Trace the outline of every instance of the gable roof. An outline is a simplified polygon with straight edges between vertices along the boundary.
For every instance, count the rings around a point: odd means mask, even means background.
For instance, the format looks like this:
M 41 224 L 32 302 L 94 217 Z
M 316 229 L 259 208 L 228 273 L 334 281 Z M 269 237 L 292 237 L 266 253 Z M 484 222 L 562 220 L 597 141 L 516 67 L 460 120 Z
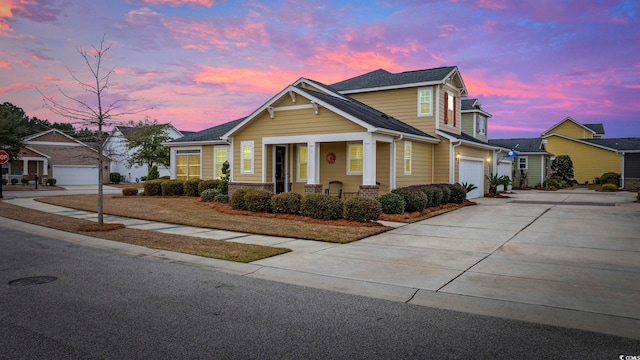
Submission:
M 187 143 L 222 143 L 226 144 L 226 141 L 222 140 L 222 136 L 246 118 L 238 119 L 214 126 L 198 132 L 193 132 L 182 137 L 163 144 L 168 146 L 177 145 L 184 145 Z
M 637 152 L 640 151 L 640 138 L 608 138 L 606 139 L 583 139 L 585 142 L 621 151 Z
M 221 138 L 225 140 L 254 120 L 262 113 L 269 110 L 271 105 L 287 94 L 296 94 L 308 98 L 312 104 L 326 108 L 365 128 L 370 132 L 380 131 L 384 132 L 407 135 L 419 140 L 437 143 L 439 139 L 387 115 L 379 111 L 348 96 L 337 93 L 332 87 L 309 79 L 302 78 L 293 84 L 288 86 L 232 128 Z M 327 93 L 323 93 L 305 88 L 305 84 L 324 90 Z
M 580 123 L 570 117 L 566 117 L 566 118 L 555 124 L 548 129 L 542 133 L 543 136 L 551 133 L 552 130 L 564 123 L 568 121 L 569 121 L 591 133 L 595 135 L 598 134 L 597 132 L 583 124 Z M 604 133 L 604 129 L 602 130 L 603 132 L 601 133 Z
M 462 99 L 461 102 L 461 113 L 470 113 L 477 112 L 482 114 L 488 117 L 492 117 L 492 115 L 481 108 L 481 102 L 476 98 L 472 98 L 474 99 Z
M 116 129 L 120 131 L 125 138 L 128 138 L 131 133 L 136 127 L 132 126 L 123 126 L 119 125 L 114 127 L 114 132 Z M 177 132 L 182 135 L 185 135 L 185 133 L 180 131 L 171 124 L 167 123 L 168 124 L 161 124 L 155 125 L 162 128 L 170 127 Z M 113 130 L 112 133 L 113 135 Z
M 79 144 L 86 145 L 86 144 L 59 130 L 54 128 L 48 130 L 34 134 L 28 136 L 24 138 L 23 139 L 24 142 L 28 142 L 33 141 L 39 137 L 43 136 L 50 133 L 55 133 L 59 134 L 63 136 L 69 140 L 72 140 L 68 143 L 75 142 Z
M 346 94 L 354 92 L 371 91 L 398 88 L 414 87 L 437 84 L 442 84 L 450 77 L 458 74 L 462 87 L 462 95 L 466 96 L 467 92 L 463 81 L 459 73 L 457 66 L 443 67 L 403 72 L 394 74 L 382 69 L 377 70 L 332 84 L 331 87 L 342 94 Z
M 488 149 L 494 149 L 497 147 L 489 143 L 473 137 L 465 133 L 457 134 L 442 130 L 436 130 L 437 134 L 445 137 L 451 140 L 463 141 L 467 145 Z
M 595 124 L 583 124 L 584 126 L 588 128 L 594 132 L 598 135 L 603 135 L 605 134 L 604 127 L 602 123 L 599 123 Z
M 524 154 L 528 153 L 547 154 L 551 154 L 546 151 L 542 138 L 515 138 L 511 139 L 491 139 L 487 141 L 493 145 L 508 149 L 515 149 L 516 153 L 520 153 Z

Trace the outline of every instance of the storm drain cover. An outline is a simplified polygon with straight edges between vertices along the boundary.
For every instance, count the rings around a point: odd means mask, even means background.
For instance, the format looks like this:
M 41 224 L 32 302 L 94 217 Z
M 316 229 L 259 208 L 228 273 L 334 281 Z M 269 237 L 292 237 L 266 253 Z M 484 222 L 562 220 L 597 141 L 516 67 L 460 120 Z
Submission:
M 21 286 L 32 285 L 36 285 L 48 283 L 57 280 L 57 278 L 52 276 L 38 276 L 34 277 L 30 277 L 22 278 L 10 281 L 9 285 Z

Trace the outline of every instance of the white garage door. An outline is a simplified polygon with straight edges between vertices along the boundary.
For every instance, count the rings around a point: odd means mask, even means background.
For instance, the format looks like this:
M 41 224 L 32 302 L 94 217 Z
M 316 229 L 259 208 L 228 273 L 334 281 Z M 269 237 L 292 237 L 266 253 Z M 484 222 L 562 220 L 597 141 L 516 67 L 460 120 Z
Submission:
M 509 177 L 512 181 L 512 162 L 510 161 L 500 160 L 500 162 L 498 165 L 497 170 L 498 176 L 502 176 L 505 175 Z M 503 185 L 499 185 L 497 189 L 499 191 L 503 191 L 505 190 Z
M 483 159 L 461 159 L 459 162 L 459 183 L 463 183 L 473 184 L 478 188 L 466 194 L 468 199 L 483 197 L 484 181 L 484 164 Z
M 98 166 L 72 166 L 54 165 L 52 177 L 56 179 L 56 185 L 98 185 Z

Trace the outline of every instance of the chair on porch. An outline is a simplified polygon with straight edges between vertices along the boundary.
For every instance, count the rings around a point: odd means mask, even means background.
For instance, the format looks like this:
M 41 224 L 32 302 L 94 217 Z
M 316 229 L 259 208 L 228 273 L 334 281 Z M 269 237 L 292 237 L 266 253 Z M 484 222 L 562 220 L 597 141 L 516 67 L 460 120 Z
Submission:
M 342 197 L 342 185 L 343 185 L 341 181 L 330 181 L 329 184 L 328 189 L 325 189 L 325 194 L 327 195 L 334 196 L 340 198 Z

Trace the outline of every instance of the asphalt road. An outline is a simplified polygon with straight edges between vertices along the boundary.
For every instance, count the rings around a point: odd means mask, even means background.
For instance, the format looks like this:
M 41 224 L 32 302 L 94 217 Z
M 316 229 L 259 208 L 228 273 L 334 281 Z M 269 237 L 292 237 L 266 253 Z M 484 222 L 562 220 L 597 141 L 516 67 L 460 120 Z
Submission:
M 223 273 L 190 265 L 82 246 L 0 227 L 0 359 L 70 359 L 77 358 L 136 359 L 231 358 L 254 359 L 385 359 L 398 358 L 445 359 L 449 358 L 502 359 L 556 358 L 561 359 L 619 359 L 620 355 L 640 356 L 640 341 L 569 329 L 475 315 L 362 297 Z M 34 276 L 54 276 L 56 281 L 38 285 L 10 285 L 11 280 Z

